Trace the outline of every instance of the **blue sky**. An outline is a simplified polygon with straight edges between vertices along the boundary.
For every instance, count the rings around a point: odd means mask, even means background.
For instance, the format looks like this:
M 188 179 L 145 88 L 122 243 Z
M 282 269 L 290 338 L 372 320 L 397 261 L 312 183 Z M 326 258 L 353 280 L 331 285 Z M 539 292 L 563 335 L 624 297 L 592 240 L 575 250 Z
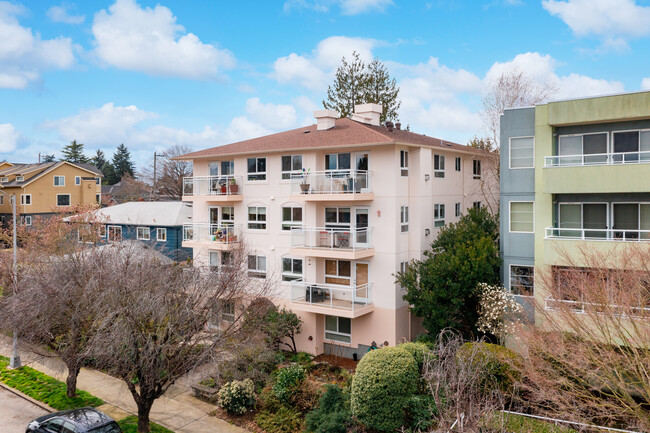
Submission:
M 366 59 L 380 58 L 399 82 L 402 105 L 399 117 L 415 131 L 463 143 L 475 135 L 484 133 L 479 114 L 481 97 L 491 79 L 514 67 L 558 89 L 557 98 L 597 95 L 650 88 L 649 47 L 650 0 L 297 0 L 221 1 L 131 0 L 46 2 L 42 1 L 0 1 L 0 159 L 23 162 L 35 161 L 39 152 L 59 154 L 60 148 L 74 138 L 84 143 L 89 154 L 100 148 L 110 155 L 118 144 L 125 142 L 140 167 L 148 163 L 154 151 L 179 143 L 201 149 L 313 123 L 313 110 L 319 108 L 340 58 L 356 50 Z

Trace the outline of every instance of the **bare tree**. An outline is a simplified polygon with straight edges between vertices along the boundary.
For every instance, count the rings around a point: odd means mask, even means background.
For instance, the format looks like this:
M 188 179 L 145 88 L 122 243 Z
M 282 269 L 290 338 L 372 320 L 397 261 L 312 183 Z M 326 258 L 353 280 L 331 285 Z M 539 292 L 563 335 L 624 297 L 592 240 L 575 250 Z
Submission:
M 553 266 L 536 275 L 536 290 L 543 290 L 545 295 L 544 303 L 537 308 L 537 320 L 544 324 L 543 332 L 535 328 L 525 334 L 529 354 L 527 366 L 527 393 L 537 410 L 574 420 L 602 425 L 615 424 L 650 432 L 650 413 L 647 409 L 650 399 L 650 252 L 645 244 L 621 245 L 612 252 L 592 248 L 586 243 L 578 243 L 572 254 L 562 249 L 558 254 L 565 266 Z
M 153 163 L 143 171 L 142 175 L 147 181 L 151 185 L 153 197 L 164 196 L 177 200 L 181 200 L 183 195 L 183 178 L 192 176 L 193 170 L 193 165 L 191 161 L 182 161 L 173 159 L 173 158 L 192 152 L 193 148 L 188 145 L 177 145 L 179 144 L 168 147 L 156 156 L 156 161 L 155 180 Z
M 149 431 L 149 415 L 153 404 L 177 379 L 212 359 L 224 350 L 236 350 L 252 333 L 240 333 L 239 325 L 250 303 L 270 293 L 271 280 L 248 277 L 248 255 L 243 245 L 230 252 L 230 259 L 217 273 L 201 269 L 162 264 L 154 255 L 142 250 L 136 252 L 128 246 L 116 246 L 116 253 L 111 255 L 103 266 L 114 271 L 102 282 L 103 291 L 96 303 L 106 314 L 89 344 L 89 354 L 95 358 L 98 365 L 124 380 L 138 406 L 138 432 L 145 433 Z

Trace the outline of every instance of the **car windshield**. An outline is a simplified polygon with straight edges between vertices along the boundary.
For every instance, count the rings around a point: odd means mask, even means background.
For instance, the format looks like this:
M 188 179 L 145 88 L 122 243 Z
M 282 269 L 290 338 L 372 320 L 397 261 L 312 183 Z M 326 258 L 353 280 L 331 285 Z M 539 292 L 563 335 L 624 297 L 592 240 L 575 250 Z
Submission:
M 117 423 L 113 422 L 111 423 L 91 430 L 90 429 L 88 433 L 121 433 L 121 429 L 119 427 Z

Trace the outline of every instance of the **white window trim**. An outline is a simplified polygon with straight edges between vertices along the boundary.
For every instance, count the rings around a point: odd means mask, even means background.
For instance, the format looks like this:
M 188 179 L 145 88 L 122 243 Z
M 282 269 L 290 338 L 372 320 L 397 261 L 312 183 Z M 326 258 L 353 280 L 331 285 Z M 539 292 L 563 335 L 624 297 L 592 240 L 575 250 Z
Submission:
M 150 227 L 138 226 L 140 227 L 136 227 L 136 234 L 137 240 L 150 240 L 151 235 L 151 231 Z M 145 233 L 145 236 L 140 236 L 141 230 Z
M 403 233 L 407 233 L 409 230 L 409 222 L 410 218 L 409 211 L 409 207 L 410 206 L 406 205 L 400 207 L 400 232 Z M 403 229 L 406 228 L 406 230 Z
M 3 176 L 5 177 L 0 178 L 0 182 L 5 183 L 9 182 L 9 178 L 7 176 Z
M 32 194 L 21 194 L 21 205 L 24 206 L 28 206 L 32 205 L 33 201 L 32 200 Z M 26 203 L 26 197 L 29 197 L 29 203 Z
M 23 221 L 25 226 L 31 226 L 33 222 L 32 220 L 32 216 L 31 215 L 27 215 L 23 217 Z
M 534 200 L 515 200 L 513 201 L 509 201 L 508 204 L 509 233 L 525 233 L 529 234 L 531 233 L 535 233 L 535 204 Z M 533 221 L 532 219 L 533 226 L 532 231 L 512 231 L 512 218 L 511 203 L 532 203 L 533 207 L 532 211 Z
M 304 207 L 296 204 L 286 204 L 281 206 L 281 233 L 291 233 L 292 227 L 304 227 L 304 220 L 305 212 Z M 302 219 L 300 222 L 284 220 L 284 209 L 286 208 L 293 209 L 297 208 L 301 209 L 301 213 Z M 289 226 L 289 230 L 284 228 L 285 225 Z M 290 215 L 293 217 L 293 210 Z
M 510 137 L 508 145 L 508 157 L 509 169 L 513 170 L 524 169 L 533 169 L 535 166 L 535 136 L 518 136 L 516 137 Z M 533 138 L 533 151 L 532 149 L 533 155 L 532 159 L 533 161 L 532 166 L 520 167 L 512 167 L 512 148 L 511 144 L 513 139 L 522 139 L 525 138 Z M 559 138 L 558 140 L 558 152 L 559 150 Z
M 352 319 L 338 316 L 329 316 L 337 318 L 337 331 L 327 330 L 327 322 L 325 317 L 324 320 L 325 320 L 324 327 L 324 340 L 330 342 L 334 342 L 341 345 L 351 345 L 352 337 L 352 325 L 351 323 Z M 338 331 L 339 327 L 339 319 L 342 318 L 350 320 L 350 333 L 345 333 Z M 350 342 L 338 340 L 327 338 L 327 334 L 331 334 L 349 338 Z
M 24 182 L 24 176 L 18 175 L 20 176 L 16 176 L 16 182 Z
M 96 185 L 101 185 L 101 178 L 99 177 L 95 177 L 96 183 Z
M 267 256 L 260 255 L 256 254 L 249 254 L 247 260 L 249 261 L 247 264 L 247 273 L 249 277 L 254 278 L 266 279 L 267 276 L 268 260 Z M 250 262 L 250 257 L 255 257 L 255 267 L 256 268 L 252 269 L 248 266 Z M 260 263 L 259 258 L 263 256 L 264 260 L 265 266 L 263 270 L 259 269 Z
M 455 205 L 455 217 L 461 217 L 462 213 L 462 211 L 461 206 L 462 206 L 460 202 L 456 202 Z
M 304 265 L 305 263 L 304 258 L 300 257 L 287 256 L 282 258 L 282 265 L 281 280 L 284 282 L 289 283 L 293 280 L 298 280 L 304 278 Z M 303 272 L 300 274 L 298 274 L 291 272 L 284 271 L 284 259 L 288 259 L 292 260 L 292 272 L 293 270 L 293 260 L 301 260 L 303 267 Z M 292 280 L 284 280 L 285 276 L 292 278 Z
M 107 236 L 107 226 L 103 224 L 101 224 L 98 229 L 99 233 L 98 234 L 100 238 L 106 238 Z
M 481 161 L 481 159 L 473 159 L 472 166 L 472 176 L 474 180 L 478 180 L 482 179 L 482 173 L 483 169 Z M 474 171 L 475 165 L 474 161 L 478 161 L 479 169 L 480 174 L 475 174 L 475 169 Z
M 81 176 L 75 176 L 75 185 L 81 185 L 82 181 L 81 180 Z
M 221 319 L 222 321 L 231 322 L 231 323 L 235 321 L 236 311 L 236 305 L 234 301 L 235 300 L 228 300 L 224 302 L 223 303 L 221 310 Z M 232 313 L 226 311 L 225 306 L 228 305 L 232 305 Z
M 107 235 L 107 239 L 109 242 L 113 242 L 116 240 L 111 240 L 109 235 L 110 233 L 111 228 L 115 229 L 119 229 L 120 237 L 119 242 L 122 238 L 123 233 L 122 226 L 118 225 L 107 225 L 106 231 Z
M 534 298 L 535 290 L 534 278 L 535 272 L 535 266 L 533 265 L 528 265 L 512 263 L 509 266 L 509 272 L 508 276 L 509 286 L 509 291 L 512 296 L 515 296 L 523 298 Z M 513 266 L 522 267 L 528 267 L 533 268 L 533 295 L 531 296 L 525 295 L 521 295 L 513 294 L 512 291 L 512 268 Z
M 410 173 L 409 167 L 410 163 L 409 159 L 410 157 L 409 151 L 405 149 L 401 149 L 403 150 L 400 150 L 400 177 L 409 177 Z M 403 164 L 405 161 L 405 165 Z M 404 157 L 401 156 L 404 155 Z
M 247 230 L 255 232 L 264 232 L 268 230 L 268 207 L 264 205 L 257 205 L 253 204 L 246 207 L 246 212 L 247 212 L 246 216 L 247 220 L 246 226 Z M 252 221 L 249 219 L 250 215 L 249 209 L 253 207 L 257 209 L 264 208 L 265 210 L 266 220 L 261 222 L 256 220 Z M 264 228 L 251 228 L 249 224 L 264 224 Z M 257 217 L 259 216 L 258 209 L 255 214 Z
M 445 155 L 439 154 L 434 154 L 433 157 L 433 166 L 434 178 L 445 178 L 446 164 L 446 160 Z M 440 163 L 442 160 L 442 166 L 443 166 L 442 170 L 441 168 L 436 169 L 435 166 L 435 157 L 438 156 L 438 162 L 439 160 L 438 166 L 440 167 Z M 436 174 L 442 173 L 442 176 L 436 176 Z
M 167 228 L 163 228 L 159 227 L 157 228 L 156 229 L 156 240 L 159 242 L 167 242 Z M 164 239 L 159 235 L 162 233 L 164 233 Z
M 434 228 L 441 228 L 445 226 L 446 215 L 440 216 L 441 211 L 441 209 L 443 214 L 446 214 L 446 207 L 444 203 L 438 203 L 434 204 Z M 436 207 L 438 207 L 438 217 L 435 216 L 436 212 Z M 439 222 L 443 223 L 439 226 L 435 224 Z
M 53 186 L 58 187 L 65 187 L 65 176 L 61 175 L 54 175 L 53 178 Z M 57 185 L 56 180 L 58 178 L 62 178 L 64 183 Z
M 69 207 L 72 205 L 71 194 L 67 193 L 59 193 L 61 194 L 56 194 L 56 206 L 59 207 Z M 62 196 L 68 196 L 69 198 L 69 204 L 67 205 L 59 205 L 59 197 Z
M 246 176 L 245 181 L 248 183 L 254 183 L 258 184 L 263 183 L 268 183 L 269 181 L 268 168 L 269 170 L 268 163 L 268 157 L 246 157 Z M 256 159 L 256 170 L 257 168 L 257 159 L 265 159 L 266 171 L 264 172 L 248 172 L 248 159 Z M 250 179 L 249 176 L 255 176 L 260 175 L 264 175 L 264 179 Z
M 298 156 L 302 157 L 301 158 L 301 166 L 303 166 L 304 167 L 302 163 L 303 155 L 301 154 L 293 154 L 289 155 L 281 155 L 280 160 L 280 164 L 281 174 L 280 178 L 281 182 L 286 182 L 284 183 L 290 182 L 292 181 L 291 176 L 292 174 L 296 175 L 302 173 L 302 167 L 298 170 L 294 170 L 286 171 L 282 170 L 282 158 L 285 157 L 290 157 L 291 159 L 291 166 L 293 166 L 293 157 Z M 282 175 L 289 174 L 289 178 L 288 179 L 284 179 Z

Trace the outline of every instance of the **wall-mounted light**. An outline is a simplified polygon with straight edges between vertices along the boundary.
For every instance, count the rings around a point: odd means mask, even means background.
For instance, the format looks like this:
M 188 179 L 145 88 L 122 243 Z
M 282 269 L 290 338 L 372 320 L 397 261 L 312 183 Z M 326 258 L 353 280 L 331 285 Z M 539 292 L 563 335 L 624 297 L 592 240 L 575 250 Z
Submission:
M 425 236 L 429 236 L 430 234 L 430 229 L 426 228 L 425 231 Z
M 377 217 L 381 217 L 381 210 L 377 210 Z
M 429 174 L 425 174 L 424 177 L 425 181 L 429 181 L 430 180 L 430 176 Z

